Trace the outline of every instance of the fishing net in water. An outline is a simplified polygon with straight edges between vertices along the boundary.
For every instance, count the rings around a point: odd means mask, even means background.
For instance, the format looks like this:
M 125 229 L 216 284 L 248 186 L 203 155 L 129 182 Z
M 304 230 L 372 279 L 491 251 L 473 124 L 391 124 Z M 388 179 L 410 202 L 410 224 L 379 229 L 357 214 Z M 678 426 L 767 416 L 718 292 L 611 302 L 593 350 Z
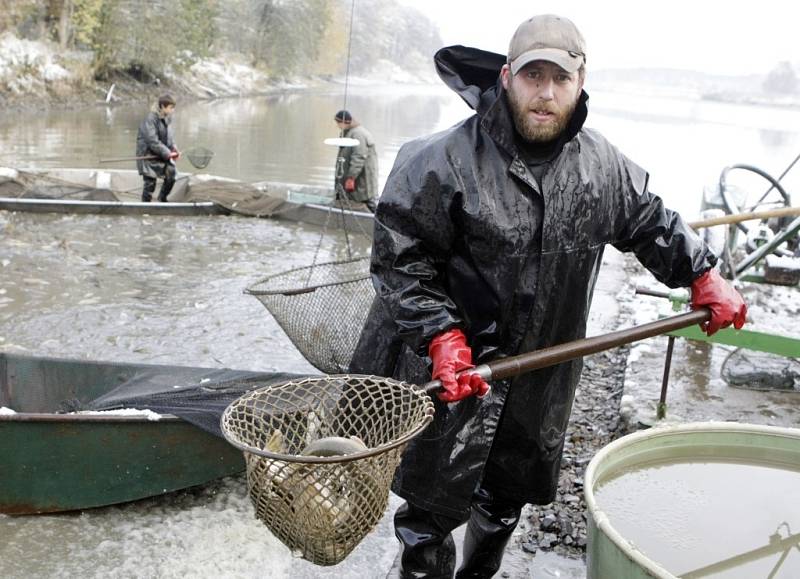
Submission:
M 369 274 L 370 257 L 359 257 L 346 260 L 318 264 L 294 269 L 264 278 L 246 289 L 245 293 L 256 296 L 275 319 L 295 346 L 309 362 L 322 372 L 333 374 L 347 371 L 375 293 Z
M 432 419 L 435 407 L 426 393 L 412 385 L 389 379 L 359 375 L 340 375 L 303 379 L 257 389 L 237 399 L 224 411 L 221 422 L 225 439 L 245 453 L 249 495 L 257 516 L 284 544 L 307 560 L 319 565 L 334 565 L 343 560 L 377 524 L 386 509 L 391 481 L 406 443 L 424 429 Z
M 88 201 L 118 201 L 114 192 L 108 188 L 74 182 L 52 176 L 42 172 L 19 170 L 11 170 L 0 174 L 0 197 L 42 199 L 72 199 Z
M 194 168 L 201 169 L 206 168 L 214 156 L 214 152 L 204 147 L 195 147 L 185 152 L 187 158 Z
M 193 181 L 186 195 L 186 200 L 193 201 L 211 201 L 235 213 L 246 215 L 262 217 L 268 217 L 280 212 L 280 209 L 286 205 L 286 199 L 269 195 L 252 184 L 244 182 L 238 182 L 226 179 L 198 179 Z

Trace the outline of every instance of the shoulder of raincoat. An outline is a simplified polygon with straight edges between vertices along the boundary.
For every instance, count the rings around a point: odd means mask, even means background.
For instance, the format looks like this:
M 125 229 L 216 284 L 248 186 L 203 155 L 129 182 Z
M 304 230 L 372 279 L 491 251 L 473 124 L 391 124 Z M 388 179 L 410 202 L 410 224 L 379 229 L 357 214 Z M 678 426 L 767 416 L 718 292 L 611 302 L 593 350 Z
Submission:
M 504 56 L 459 46 L 441 49 L 434 58 L 441 78 L 477 113 L 447 130 L 404 145 L 399 152 L 376 213 L 371 271 L 377 295 L 353 358 L 351 371 L 390 376 L 419 383 L 430 379 L 427 345 L 435 335 L 456 326 L 466 331 L 476 364 L 584 337 L 592 293 L 606 243 L 634 254 L 659 280 L 671 286 L 685 286 L 712 266 L 716 260 L 696 234 L 647 189 L 648 175 L 596 131 L 584 128 L 588 97 L 585 92 L 543 175 L 540 186 L 517 151 L 515 131 L 499 76 Z M 547 503 L 554 498 L 565 432 L 582 363 L 578 359 L 495 384 L 490 396 L 447 405 L 436 400 L 435 421 L 411 443 L 395 476 L 394 491 L 418 506 L 455 517 L 466 516 L 476 484 L 489 485 L 497 495 L 518 502 Z
M 163 172 L 164 165 L 168 160 L 170 152 L 175 148 L 174 131 L 171 117 L 161 117 L 156 110 L 151 110 L 140 124 L 137 135 L 136 152 L 136 157 L 151 155 L 158 156 L 157 160 L 137 160 L 137 168 L 140 174 L 150 177 L 155 177 Z

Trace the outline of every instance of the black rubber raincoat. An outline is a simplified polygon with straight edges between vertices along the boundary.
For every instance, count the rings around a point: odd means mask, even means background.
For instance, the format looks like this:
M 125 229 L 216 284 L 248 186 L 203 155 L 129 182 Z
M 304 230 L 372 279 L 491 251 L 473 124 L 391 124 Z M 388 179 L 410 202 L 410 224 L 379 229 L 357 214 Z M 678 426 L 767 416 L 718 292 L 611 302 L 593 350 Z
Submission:
M 506 57 L 463 47 L 448 47 L 435 55 L 440 77 L 475 110 L 476 114 L 446 131 L 406 144 L 399 153 L 377 208 L 371 270 L 377 295 L 353 359 L 351 371 L 395 377 L 420 384 L 430 379 L 429 340 L 454 326 L 465 330 L 476 364 L 583 338 L 591 299 L 605 244 L 633 253 L 656 278 L 672 287 L 687 286 L 715 263 L 715 257 L 676 213 L 665 208 L 659 198 L 648 191 L 648 175 L 595 131 L 583 127 L 588 96 L 584 93 L 555 155 L 543 172 L 541 190 L 517 148 L 515 132 L 498 75 Z M 582 361 L 575 360 L 509 380 L 493 382 L 491 394 L 482 400 L 474 397 L 450 405 L 437 401 L 434 421 L 408 448 L 394 478 L 393 491 L 419 507 L 454 517 L 467 517 L 473 492 L 479 483 L 511 501 L 545 504 L 554 500 L 564 439 Z

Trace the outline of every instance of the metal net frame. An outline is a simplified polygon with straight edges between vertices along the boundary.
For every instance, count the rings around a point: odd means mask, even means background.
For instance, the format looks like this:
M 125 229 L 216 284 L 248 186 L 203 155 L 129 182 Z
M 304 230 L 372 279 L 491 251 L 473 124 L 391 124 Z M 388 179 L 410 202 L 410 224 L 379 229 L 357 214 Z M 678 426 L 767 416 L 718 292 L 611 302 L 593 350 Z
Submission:
M 370 257 L 366 256 L 296 268 L 264 278 L 245 289 L 245 293 L 257 297 L 274 318 L 295 346 L 311 364 L 322 372 L 332 374 L 347 372 L 375 294 L 369 272 Z
M 257 389 L 237 399 L 223 413 L 220 426 L 226 440 L 244 452 L 249 496 L 258 517 L 273 534 L 295 553 L 318 565 L 335 565 L 344 559 L 376 525 L 385 511 L 392 478 L 407 442 L 422 431 L 433 419 L 434 403 L 424 391 L 411 384 L 374 376 L 346 374 L 303 379 Z M 311 450 L 322 441 L 360 449 L 348 454 L 317 456 Z

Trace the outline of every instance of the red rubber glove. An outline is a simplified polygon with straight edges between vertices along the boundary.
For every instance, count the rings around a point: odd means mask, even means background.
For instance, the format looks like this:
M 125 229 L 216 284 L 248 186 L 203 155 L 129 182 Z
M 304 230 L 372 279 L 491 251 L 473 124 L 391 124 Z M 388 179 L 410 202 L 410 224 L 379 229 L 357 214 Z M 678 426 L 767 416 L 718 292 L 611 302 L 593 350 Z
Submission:
M 449 330 L 438 335 L 431 341 L 428 350 L 433 363 L 432 377 L 441 381 L 443 390 L 437 394 L 440 400 L 447 402 L 455 402 L 476 394 L 481 398 L 489 392 L 490 387 L 479 375 L 466 373 L 456 376 L 457 373 L 474 367 L 471 349 L 466 342 L 466 335 L 458 328 Z
M 711 320 L 700 324 L 701 329 L 710 337 L 720 329 L 725 328 L 733 324 L 736 329 L 741 329 L 745 323 L 747 307 L 742 297 L 715 269 L 711 269 L 702 275 L 693 282 L 691 288 L 692 298 L 691 302 L 692 308 L 706 307 L 710 309 L 712 313 Z
M 346 192 L 351 192 L 355 191 L 356 187 L 356 182 L 354 177 L 347 177 L 344 183 L 344 188 Z

